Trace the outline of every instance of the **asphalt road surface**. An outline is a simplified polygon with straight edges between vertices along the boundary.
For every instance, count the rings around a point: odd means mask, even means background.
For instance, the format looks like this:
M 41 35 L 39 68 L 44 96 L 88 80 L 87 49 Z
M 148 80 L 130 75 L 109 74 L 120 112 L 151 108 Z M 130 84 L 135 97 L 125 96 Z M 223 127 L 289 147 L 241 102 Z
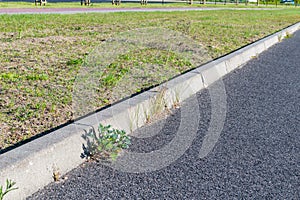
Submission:
M 244 67 L 233 72 L 223 79 L 226 91 L 227 102 L 225 123 L 220 136 L 211 152 L 203 158 L 199 157 L 199 152 L 209 128 L 212 114 L 212 103 L 209 90 L 204 90 L 198 93 L 196 103 L 190 99 L 183 104 L 190 113 L 197 113 L 200 119 L 198 123 L 196 137 L 187 150 L 172 163 L 160 169 L 139 173 L 131 173 L 115 170 L 101 163 L 86 163 L 67 174 L 68 179 L 64 180 L 59 183 L 53 183 L 40 190 L 28 199 L 180 199 L 300 199 L 300 67 L 300 32 L 298 31 L 294 36 L 281 42 L 247 63 Z M 158 134 L 148 138 L 134 138 L 130 151 L 148 153 L 162 148 L 167 145 L 177 136 L 182 118 L 182 108 L 174 111 L 172 115 L 165 119 L 139 130 L 143 132 L 157 132 Z

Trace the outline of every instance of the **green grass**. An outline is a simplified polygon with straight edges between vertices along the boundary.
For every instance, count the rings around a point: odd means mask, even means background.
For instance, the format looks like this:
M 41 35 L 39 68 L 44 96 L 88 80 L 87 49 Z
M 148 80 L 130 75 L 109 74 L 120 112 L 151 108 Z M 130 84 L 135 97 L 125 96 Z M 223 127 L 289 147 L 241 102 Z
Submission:
M 235 11 L 224 10 L 216 11 L 164 12 L 146 13 L 139 12 L 133 13 L 82 14 L 66 15 L 0 15 L 0 39 L 1 43 L 0 50 L 0 98 L 0 149 L 4 148 L 73 119 L 72 98 L 73 87 L 77 74 L 89 55 L 95 48 L 120 32 L 148 27 L 158 27 L 181 32 L 193 39 L 195 43 L 203 46 L 207 52 L 207 57 L 215 58 L 225 54 L 299 21 L 300 17 L 299 9 L 292 9 L 257 11 L 253 10 Z M 98 72 L 100 79 L 95 84 L 97 89 L 95 108 L 99 108 L 138 91 L 166 80 L 194 66 L 175 53 L 166 51 L 155 52 L 150 48 L 143 51 L 132 51 L 119 57 L 107 67 L 105 71 Z M 125 78 L 142 71 L 142 77 L 136 77 L 136 84 L 130 87 L 126 85 L 125 89 L 121 87 L 116 89 Z M 160 73 L 156 70 L 169 70 L 173 73 L 165 75 Z M 155 64 L 158 68 L 150 68 L 147 63 Z
M 130 3 L 126 2 L 120 3 L 122 4 L 118 6 L 114 6 L 110 3 L 94 3 L 92 2 L 90 6 L 81 6 L 80 1 L 77 2 L 69 2 L 51 3 L 47 3 L 46 6 L 42 6 L 44 8 L 95 8 L 143 8 L 148 7 L 146 8 L 173 7 L 189 7 L 190 5 L 185 2 L 175 3 L 169 3 L 165 4 L 157 3 L 150 3 L 146 6 L 144 5 L 140 5 L 140 3 Z M 35 4 L 34 3 L 24 2 L 0 2 L 0 8 L 35 8 L 35 7 L 39 8 L 40 6 L 35 6 Z M 197 4 L 194 4 L 194 6 L 200 6 L 198 2 Z
M 41 7 L 46 8 L 83 8 L 83 7 L 88 9 L 91 8 L 154 8 L 177 7 L 219 7 L 236 8 L 236 7 L 240 8 L 257 7 L 255 3 L 250 3 L 246 6 L 244 2 L 238 3 L 238 5 L 229 2 L 228 0 L 226 5 L 223 4 L 223 1 L 217 0 L 217 4 L 216 6 L 212 0 L 213 4 L 206 4 L 204 5 L 199 3 L 199 1 L 192 1 L 195 2 L 191 5 L 189 4 L 185 1 L 180 1 L 177 3 L 164 3 L 164 4 L 157 2 L 159 3 L 148 3 L 148 5 L 140 5 L 140 3 L 133 3 L 123 2 L 118 6 L 114 6 L 110 3 L 93 3 L 93 0 L 90 6 L 81 6 L 80 1 L 76 2 L 65 2 L 53 3 L 49 2 L 44 6 Z M 35 4 L 30 2 L 0 2 L 0 8 L 40 8 L 40 6 L 35 6 Z M 266 5 L 265 2 L 261 1 L 258 7 L 260 8 L 264 8 L 267 6 L 269 8 L 274 8 L 275 6 L 275 2 L 270 2 Z M 280 5 L 279 0 L 278 1 L 278 8 L 282 8 L 293 7 L 293 5 Z
M 46 6 L 42 6 L 42 7 L 49 8 L 80 8 L 84 7 L 89 8 L 107 8 L 116 7 L 120 8 L 137 7 L 143 7 L 138 3 L 123 3 L 119 6 L 112 6 L 112 4 L 110 3 L 93 3 L 89 6 L 81 6 L 80 1 L 76 2 L 69 2 L 51 3 L 51 2 L 46 4 Z M 0 2 L 0 8 L 32 8 L 36 7 L 34 3 L 26 2 Z M 161 4 L 149 4 L 151 8 L 152 7 L 161 7 Z M 168 6 L 173 6 L 186 5 L 181 3 L 179 3 L 181 4 L 175 3 L 177 4 L 171 4 Z M 37 6 L 38 8 L 41 6 Z

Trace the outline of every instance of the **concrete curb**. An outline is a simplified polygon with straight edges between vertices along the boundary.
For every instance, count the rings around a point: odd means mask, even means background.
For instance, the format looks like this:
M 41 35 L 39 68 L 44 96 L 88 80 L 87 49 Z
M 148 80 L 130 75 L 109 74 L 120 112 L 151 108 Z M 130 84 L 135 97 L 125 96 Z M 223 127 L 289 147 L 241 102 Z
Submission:
M 60 174 L 64 174 L 81 164 L 85 160 L 80 157 L 83 152 L 82 145 L 87 142 L 81 137 L 85 132 L 90 130 L 92 127 L 97 128 L 99 123 L 106 124 L 110 124 L 116 128 L 131 132 L 145 124 L 149 117 L 155 115 L 157 111 L 172 107 L 173 105 L 183 101 L 189 97 L 237 68 L 242 66 L 248 61 L 273 45 L 281 41 L 287 34 L 292 34 L 300 28 L 300 22 L 283 30 L 238 50 L 230 54 L 208 63 L 198 68 L 171 80 L 157 87 L 115 105 L 97 113 L 91 115 L 26 144 L 0 155 L 0 185 L 5 183 L 6 177 L 15 181 L 19 189 L 7 194 L 7 199 L 24 199 L 46 185 L 53 181 L 53 171 L 58 170 Z

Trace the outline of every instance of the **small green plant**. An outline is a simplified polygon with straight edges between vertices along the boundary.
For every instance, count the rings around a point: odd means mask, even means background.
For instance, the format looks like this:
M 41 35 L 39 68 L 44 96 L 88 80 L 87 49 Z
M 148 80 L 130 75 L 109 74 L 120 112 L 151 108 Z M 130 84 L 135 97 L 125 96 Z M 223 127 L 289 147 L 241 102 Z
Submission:
M 68 66 L 73 65 L 82 65 L 84 61 L 82 58 L 78 58 L 80 59 L 72 59 L 66 62 L 68 63 L 66 63 Z
M 7 178 L 6 183 L 6 187 L 5 191 L 3 186 L 0 186 L 0 200 L 3 200 L 4 196 L 9 192 L 17 189 L 19 189 L 13 186 L 17 183 L 15 182 L 11 181 L 13 180 L 8 180 Z
M 291 36 L 293 35 L 288 32 L 286 32 L 285 40 L 286 39 L 293 37 Z
M 93 130 L 88 133 L 87 134 L 85 138 L 87 139 L 88 143 L 88 156 L 92 158 L 97 160 L 100 159 L 105 160 L 109 159 L 114 160 L 117 158 L 119 152 L 123 149 L 127 149 L 131 143 L 130 138 L 131 137 L 127 136 L 125 131 L 112 128 L 111 125 L 105 126 L 101 124 L 99 124 L 98 130 L 98 134 L 94 131 Z

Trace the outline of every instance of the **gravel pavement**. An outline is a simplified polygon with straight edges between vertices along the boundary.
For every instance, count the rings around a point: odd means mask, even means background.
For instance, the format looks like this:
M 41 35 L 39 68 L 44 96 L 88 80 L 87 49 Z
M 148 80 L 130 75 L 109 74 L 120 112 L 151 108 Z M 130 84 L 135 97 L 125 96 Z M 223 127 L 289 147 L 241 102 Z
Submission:
M 300 199 L 300 90 L 300 34 L 298 30 L 295 35 L 274 46 L 249 62 L 242 68 L 234 71 L 223 79 L 227 96 L 227 109 L 225 123 L 221 135 L 212 151 L 204 158 L 199 158 L 199 150 L 209 127 L 212 113 L 209 90 L 203 90 L 197 94 L 197 106 L 193 100 L 188 100 L 181 106 L 186 106 L 190 112 L 194 112 L 195 108 L 199 107 L 198 114 L 200 118 L 196 137 L 186 152 L 170 165 L 159 170 L 142 173 L 128 173 L 112 169 L 100 163 L 86 163 L 67 174 L 68 179 L 47 186 L 27 199 L 184 199 Z M 150 138 L 134 138 L 130 151 L 135 152 L 150 152 L 161 148 L 171 142 L 177 133 L 182 119 L 181 109 L 177 109 L 168 118 L 138 130 L 142 132 L 158 132 L 158 134 Z

